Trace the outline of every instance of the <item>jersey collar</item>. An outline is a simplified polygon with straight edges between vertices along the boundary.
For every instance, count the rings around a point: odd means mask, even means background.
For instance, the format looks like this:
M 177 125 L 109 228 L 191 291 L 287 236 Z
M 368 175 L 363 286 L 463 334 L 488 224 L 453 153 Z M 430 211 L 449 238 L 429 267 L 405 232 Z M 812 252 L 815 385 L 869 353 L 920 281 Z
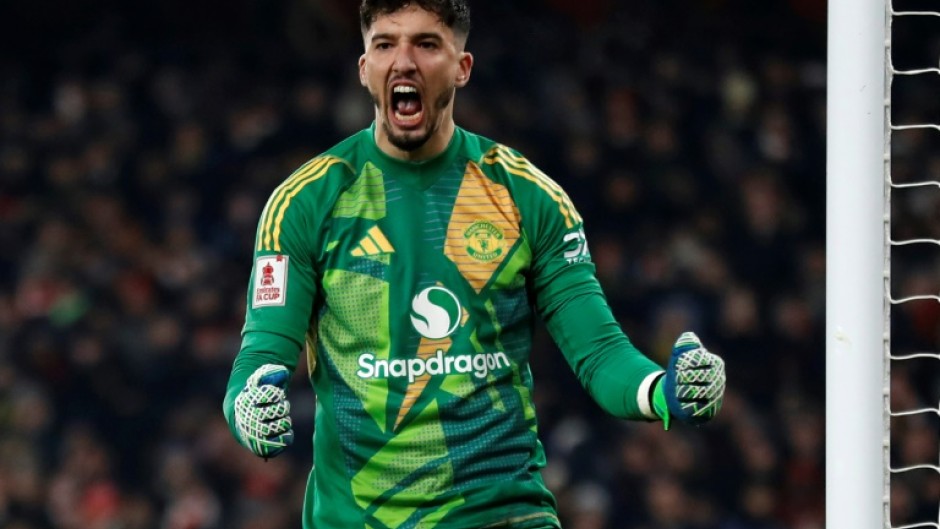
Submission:
M 455 127 L 454 132 L 447 146 L 442 152 L 431 158 L 419 161 L 409 161 L 393 157 L 382 151 L 375 142 L 375 121 L 371 126 L 360 133 L 365 136 L 363 140 L 370 152 L 370 158 L 385 175 L 421 189 L 427 189 L 437 181 L 443 175 L 447 168 L 452 166 L 462 146 L 464 133 L 459 127 Z

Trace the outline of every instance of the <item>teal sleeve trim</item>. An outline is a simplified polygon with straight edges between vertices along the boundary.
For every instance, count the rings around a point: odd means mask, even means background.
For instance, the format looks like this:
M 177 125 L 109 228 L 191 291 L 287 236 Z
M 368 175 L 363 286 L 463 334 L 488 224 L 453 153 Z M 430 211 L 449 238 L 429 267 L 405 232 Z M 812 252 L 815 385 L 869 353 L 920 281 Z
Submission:
M 223 412 L 230 429 L 235 438 L 239 440 L 234 421 L 234 407 L 235 399 L 244 387 L 249 376 L 262 365 L 269 364 L 277 364 L 286 366 L 291 372 L 296 368 L 300 347 L 296 341 L 279 334 L 264 332 L 248 332 L 243 335 L 241 348 L 234 362 L 228 383 L 223 404 Z
M 549 309 L 541 313 L 549 331 L 582 385 L 603 410 L 619 418 L 643 420 L 648 420 L 638 402 L 638 391 L 645 378 L 652 373 L 663 369 L 635 348 L 616 321 L 592 273 L 589 280 L 576 282 L 579 288 L 555 289 L 553 299 L 547 300 L 543 299 L 541 305 Z

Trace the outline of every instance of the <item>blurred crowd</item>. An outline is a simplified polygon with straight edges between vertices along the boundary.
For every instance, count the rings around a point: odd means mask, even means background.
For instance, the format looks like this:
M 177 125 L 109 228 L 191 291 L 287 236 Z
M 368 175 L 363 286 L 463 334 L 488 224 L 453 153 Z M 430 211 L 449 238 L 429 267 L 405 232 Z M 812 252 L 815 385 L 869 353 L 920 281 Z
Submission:
M 147 5 L 7 3 L 0 10 L 0 186 L 0 267 L 0 526 L 9 529 L 297 529 L 310 462 L 314 397 L 300 367 L 291 388 L 298 442 L 279 458 L 264 462 L 233 441 L 220 411 L 224 388 L 239 343 L 255 224 L 268 195 L 295 167 L 372 121 L 372 107 L 355 74 L 361 44 L 353 2 L 337 0 L 253 0 L 185 2 L 172 0 Z M 557 495 L 565 529 L 818 529 L 824 526 L 825 106 L 825 4 L 821 1 L 665 0 L 622 3 L 611 0 L 482 2 L 473 3 L 475 25 L 468 47 L 477 57 L 472 82 L 457 96 L 457 124 L 519 149 L 568 190 L 582 214 L 600 280 L 625 331 L 644 352 L 663 364 L 678 333 L 692 328 L 727 361 L 729 385 L 723 412 L 703 428 L 620 422 L 604 415 L 581 389 L 549 337 L 541 328 L 532 354 L 540 432 L 550 460 L 543 476 Z M 892 516 L 901 523 L 936 511 L 939 484 L 927 479 L 899 484 Z M 902 464 L 937 452 L 937 427 L 926 420 L 906 423 L 895 445 Z M 897 312 L 912 347 L 937 348 L 938 312 L 917 306 Z M 919 406 L 932 379 L 915 369 L 895 369 L 899 404 Z M 929 201 L 907 217 L 930 226 L 939 210 Z M 926 272 L 912 288 L 937 286 Z M 928 144 L 910 140 L 909 152 Z

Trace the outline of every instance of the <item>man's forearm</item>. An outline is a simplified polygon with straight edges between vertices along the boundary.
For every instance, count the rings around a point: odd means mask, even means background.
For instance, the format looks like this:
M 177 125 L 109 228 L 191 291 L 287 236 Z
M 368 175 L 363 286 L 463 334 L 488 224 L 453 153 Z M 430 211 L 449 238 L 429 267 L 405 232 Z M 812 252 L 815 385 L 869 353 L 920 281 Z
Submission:
M 277 364 L 286 366 L 291 372 L 295 369 L 300 346 L 292 340 L 278 334 L 258 332 L 249 332 L 244 335 L 241 348 L 234 362 L 229 380 L 223 405 L 224 414 L 231 430 L 237 436 L 234 424 L 234 403 L 238 393 L 242 391 L 248 378 L 261 366 L 267 364 Z
M 580 381 L 595 401 L 607 412 L 617 417 L 628 419 L 656 419 L 649 403 L 649 392 L 656 375 L 663 369 L 640 352 L 630 341 L 614 318 L 604 296 L 596 289 L 583 289 L 581 293 L 574 294 L 556 305 L 546 318 L 547 327 Z

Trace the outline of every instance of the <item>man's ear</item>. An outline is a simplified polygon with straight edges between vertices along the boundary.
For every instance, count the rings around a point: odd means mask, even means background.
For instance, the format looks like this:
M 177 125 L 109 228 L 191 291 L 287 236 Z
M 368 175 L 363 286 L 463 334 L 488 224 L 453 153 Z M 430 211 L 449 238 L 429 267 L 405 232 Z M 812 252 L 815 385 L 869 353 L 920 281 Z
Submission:
M 359 77 L 360 82 L 363 87 L 367 87 L 367 80 L 365 72 L 365 68 L 366 58 L 365 54 L 360 56 L 358 63 Z
M 474 60 L 472 54 L 468 52 L 461 52 L 460 58 L 458 60 L 458 69 L 455 84 L 458 87 L 464 87 L 469 81 Z

